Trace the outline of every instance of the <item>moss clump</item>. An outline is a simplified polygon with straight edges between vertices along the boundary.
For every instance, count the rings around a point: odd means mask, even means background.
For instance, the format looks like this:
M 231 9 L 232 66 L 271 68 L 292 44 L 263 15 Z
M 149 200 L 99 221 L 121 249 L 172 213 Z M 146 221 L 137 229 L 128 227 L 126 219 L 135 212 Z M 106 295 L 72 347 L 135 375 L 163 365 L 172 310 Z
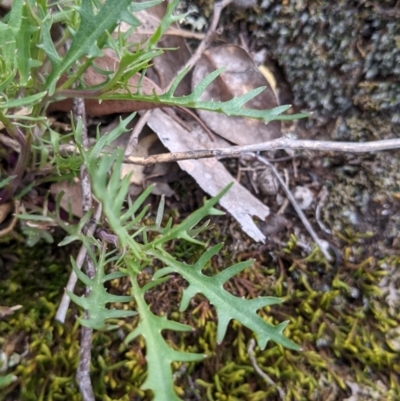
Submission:
M 204 233 L 203 241 L 214 243 L 214 236 L 226 240 L 226 251 L 212 260 L 208 269 L 212 275 L 233 262 L 255 257 L 255 264 L 227 283 L 227 290 L 238 296 L 276 295 L 286 299 L 283 305 L 259 310 L 263 318 L 275 324 L 283 320 L 290 320 L 286 334 L 304 348 L 299 354 L 270 343 L 265 351 L 255 350 L 257 364 L 285 393 L 289 400 L 340 400 L 351 395 L 352 384 L 358 383 L 360 394 L 374 394 L 369 399 L 395 400 L 399 392 L 400 362 L 397 350 L 396 330 L 398 318 L 399 303 L 395 300 L 388 306 L 384 301 L 395 283 L 390 280 L 400 269 L 400 260 L 392 256 L 380 261 L 359 252 L 357 235 L 347 236 L 342 253 L 343 262 L 335 269 L 325 263 L 317 250 L 305 259 L 298 255 L 294 236 L 290 247 L 280 252 L 249 243 L 230 219 L 222 218 L 215 228 Z M 1 287 L 2 298 L 5 304 L 21 303 L 25 307 L 0 323 L 2 350 L 10 355 L 19 354 L 20 360 L 6 371 L 17 375 L 18 381 L 3 391 L 4 399 L 34 400 L 41 399 L 81 400 L 74 378 L 78 361 L 79 329 L 74 319 L 75 309 L 64 327 L 53 323 L 54 314 L 70 269 L 64 262 L 65 254 L 50 255 L 53 249 L 48 245 L 14 252 L 21 256 Z M 197 327 L 194 333 L 165 333 L 167 340 L 177 348 L 192 352 L 204 352 L 209 356 L 204 362 L 196 364 L 175 364 L 178 393 L 185 399 L 261 401 L 280 399 L 277 388 L 266 383 L 254 370 L 247 351 L 251 333 L 236 322 L 231 322 L 225 342 L 218 345 L 215 337 L 216 321 L 212 306 L 201 296 L 195 297 L 188 312 L 179 313 L 180 290 L 185 284 L 182 279 L 173 278 L 147 294 L 155 312 Z M 121 341 L 137 325 L 134 317 L 125 322 L 119 321 L 120 329 L 110 333 L 95 332 L 93 339 L 92 375 L 96 396 L 105 400 L 151 400 L 151 395 L 139 390 L 146 373 L 145 346 L 142 338 L 126 346 Z M 185 251 L 183 243 L 177 242 L 172 245 L 181 256 L 189 260 L 200 250 L 190 244 Z M 128 283 L 115 281 L 109 291 L 124 293 Z M 225 225 L 236 234 L 234 239 L 226 234 Z

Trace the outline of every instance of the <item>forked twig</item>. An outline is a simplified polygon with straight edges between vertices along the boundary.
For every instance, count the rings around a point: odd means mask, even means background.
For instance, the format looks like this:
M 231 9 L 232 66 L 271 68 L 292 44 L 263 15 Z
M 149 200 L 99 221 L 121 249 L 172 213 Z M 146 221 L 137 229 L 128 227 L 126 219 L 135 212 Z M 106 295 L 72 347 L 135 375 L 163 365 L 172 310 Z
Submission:
M 64 293 L 56 314 L 54 319 L 63 324 L 64 324 L 67 312 L 71 301 L 67 293 L 65 291 Z M 99 203 L 95 212 L 93 219 L 95 224 L 90 226 L 87 231 L 87 235 L 93 235 L 96 229 L 97 223 L 100 219 L 102 211 L 102 205 L 103 204 Z M 79 270 L 81 269 L 85 260 L 87 253 L 86 246 L 82 245 L 79 251 L 78 255 L 76 259 L 76 264 Z M 69 291 L 73 293 L 78 279 L 76 273 L 72 271 L 65 289 Z
M 313 228 L 311 224 L 298 204 L 290 190 L 278 172 L 272 164 L 266 159 L 253 153 L 248 153 L 253 157 L 265 165 L 270 166 L 271 170 L 277 179 L 279 183 L 303 224 L 310 235 L 326 259 L 330 262 L 333 260 L 331 255 L 328 252 L 329 243 L 324 240 L 320 239 Z

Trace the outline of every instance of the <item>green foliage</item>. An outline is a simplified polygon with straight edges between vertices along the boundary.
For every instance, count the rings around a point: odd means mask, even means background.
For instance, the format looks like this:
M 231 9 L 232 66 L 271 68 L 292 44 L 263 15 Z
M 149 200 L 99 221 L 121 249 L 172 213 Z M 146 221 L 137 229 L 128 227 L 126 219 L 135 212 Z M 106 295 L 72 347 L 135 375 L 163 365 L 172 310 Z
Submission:
M 280 298 L 270 297 L 261 297 L 249 300 L 244 299 L 233 296 L 223 288 L 224 283 L 232 277 L 251 265 L 253 261 L 248 261 L 237 264 L 225 269 L 216 276 L 210 277 L 203 274 L 202 270 L 210 259 L 220 251 L 222 243 L 207 250 L 193 266 L 189 266 L 183 263 L 178 262 L 169 255 L 157 251 L 153 252 L 153 255 L 163 261 L 167 266 L 159 271 L 154 275 L 154 279 L 172 273 L 180 273 L 189 283 L 189 287 L 184 291 L 180 308 L 181 312 L 186 310 L 192 297 L 197 293 L 201 293 L 207 297 L 211 304 L 215 305 L 218 317 L 218 330 L 217 339 L 218 343 L 222 342 L 225 336 L 228 324 L 231 319 L 235 319 L 258 335 L 258 344 L 260 349 L 264 349 L 268 341 L 272 340 L 287 347 L 299 351 L 299 347 L 285 337 L 282 333 L 287 324 L 287 321 L 276 326 L 272 326 L 257 315 L 256 311 L 263 307 L 276 304 L 282 301 Z
M 236 291 L 242 287 L 241 280 L 251 291 L 267 293 L 287 299 L 282 306 L 260 311 L 260 316 L 275 324 L 282 319 L 289 319 L 290 337 L 300 344 L 307 343 L 307 349 L 300 353 L 286 349 L 271 342 L 262 352 L 256 348 L 255 355 L 260 368 L 285 390 L 287 399 L 300 400 L 312 400 L 317 394 L 322 400 L 327 391 L 334 393 L 339 400 L 349 397 L 345 381 L 357 382 L 363 394 L 376 394 L 375 399 L 397 400 L 400 392 L 397 370 L 399 354 L 388 346 L 398 325 L 396 314 L 384 301 L 385 295 L 379 295 L 381 278 L 392 276 L 386 268 L 397 269 L 400 265 L 400 258 L 392 255 L 383 260 L 367 259 L 359 254 L 356 242 L 343 248 L 344 264 L 349 263 L 350 269 L 339 268 L 330 279 L 320 274 L 320 268 L 325 262 L 318 251 L 304 261 L 296 248 L 283 259 L 292 268 L 283 270 L 273 261 L 257 260 L 253 266 L 243 271 L 229 287 Z M 69 272 L 65 265 L 71 252 L 70 248 L 43 245 L 25 249 L 23 238 L 7 245 L 2 237 L 1 258 L 8 254 L 18 255 L 19 259 L 10 272 L 6 269 L 7 280 L 0 281 L 0 291 L 3 305 L 23 305 L 22 310 L 0 320 L 0 340 L 3 344 L 16 343 L 16 356 L 25 351 L 28 338 L 30 353 L 22 355 L 19 365 L 9 366 L 7 373 L 18 376 L 18 381 L 0 390 L 1 396 L 24 401 L 40 399 L 81 400 L 74 377 L 79 357 L 79 324 L 74 317 L 76 310 L 69 315 L 64 325 L 53 323 L 60 297 L 60 290 L 68 279 Z M 266 386 L 261 377 L 255 374 L 247 353 L 248 343 L 253 333 L 236 322 L 230 325 L 226 340 L 219 346 L 215 347 L 216 319 L 211 317 L 202 318 L 203 312 L 213 310 L 200 296 L 193 300 L 193 308 L 190 312 L 178 313 L 175 308 L 177 296 L 172 293 L 166 303 L 162 303 L 164 311 L 168 311 L 168 318 L 192 326 L 196 332 L 175 333 L 164 329 L 164 337 L 175 350 L 209 355 L 204 363 L 175 362 L 173 366 L 177 392 L 181 398 L 191 399 L 190 391 L 198 391 L 201 399 L 220 400 L 234 398 L 245 401 L 275 400 L 278 396 L 275 386 Z M 152 400 L 151 393 L 139 390 L 147 375 L 143 353 L 147 354 L 143 337 L 139 336 L 126 347 L 121 344 L 121 336 L 135 330 L 138 317 L 118 322 L 121 329 L 113 331 L 97 331 L 93 332 L 92 366 L 91 370 L 96 400 L 133 399 Z M 182 241 L 173 241 L 167 250 L 178 259 L 186 253 L 192 262 L 194 255 L 201 251 L 201 247 Z M 176 289 L 174 278 L 147 291 L 144 296 L 153 311 L 161 290 Z M 225 245 L 218 257 L 218 271 L 233 261 L 229 247 L 238 243 L 224 232 Z M 201 234 L 201 239 L 206 242 L 219 234 L 219 227 L 215 226 Z M 347 286 L 359 288 L 369 301 L 366 306 L 364 297 L 354 299 L 343 281 Z M 108 292 L 120 293 L 121 283 L 115 280 L 106 282 Z M 189 376 L 199 378 L 190 386 Z M 322 286 L 331 280 L 333 285 L 328 288 Z M 216 269 L 214 264 L 208 268 L 207 273 Z M 132 304 L 128 304 L 131 309 L 138 309 Z M 21 287 L 25 295 L 21 299 Z M 240 260 L 240 253 L 234 261 Z
M 133 100 L 163 105 L 190 107 L 266 121 L 294 119 L 305 115 L 282 115 L 290 106 L 281 106 L 271 110 L 255 110 L 242 108 L 248 101 L 258 95 L 264 88 L 260 88 L 226 102 L 200 101 L 200 97 L 210 83 L 222 73 L 222 69 L 209 74 L 189 96 L 175 97 L 174 93 L 187 71 L 182 71 L 164 94 L 143 95 L 138 87 L 134 94 L 127 87 L 128 79 L 138 72 L 145 72 L 155 58 L 163 52 L 156 45 L 170 24 L 179 18 L 172 14 L 179 0 L 168 3 L 167 11 L 158 28 L 148 41 L 132 51 L 128 49 L 125 37 L 121 33 L 117 39 L 110 36 L 122 20 L 135 29 L 140 23 L 133 13 L 159 3 L 155 1 L 132 4 L 130 0 L 113 1 L 81 0 L 50 7 L 46 1 L 14 0 L 11 12 L 0 22 L 0 120 L 7 132 L 21 146 L 20 156 L 13 175 L 0 181 L 0 199 L 4 201 L 25 191 L 20 185 L 28 164 L 41 170 L 46 165 L 51 171 L 51 181 L 57 181 L 57 173 L 70 177 L 76 175 L 81 162 L 86 165 L 90 178 L 93 195 L 102 204 L 103 216 L 102 222 L 115 238 L 115 250 L 108 252 L 106 244 L 84 233 L 84 227 L 91 217 L 91 212 L 85 214 L 77 225 L 67 224 L 59 217 L 61 196 L 56 199 L 55 211 L 39 215 L 26 214 L 18 216 L 21 220 L 61 226 L 68 234 L 59 245 L 65 245 L 77 240 L 86 247 L 91 262 L 95 267 L 94 277 L 90 277 L 78 269 L 75 260 L 70 260 L 79 280 L 88 288 L 88 296 L 80 297 L 68 291 L 70 298 L 85 311 L 85 315 L 78 319 L 80 324 L 101 331 L 120 327 L 122 321 L 137 315 L 137 324 L 126 338 L 126 343 L 141 337 L 146 344 L 147 378 L 142 385 L 142 390 L 152 390 L 155 400 L 180 400 L 174 389 L 172 366 L 178 362 L 193 362 L 205 358 L 203 354 L 179 351 L 163 337 L 164 331 L 184 332 L 191 331 L 192 327 L 153 313 L 146 297 L 154 288 L 167 281 L 171 275 L 181 275 L 189 284 L 183 292 L 180 311 L 186 310 L 191 299 L 198 293 L 202 293 L 214 307 L 218 316 L 217 341 L 223 342 L 230 321 L 235 320 L 255 333 L 260 348 L 264 349 L 270 340 L 293 350 L 300 348 L 282 334 L 288 322 L 272 325 L 257 313 L 264 307 L 280 303 L 281 299 L 273 297 L 246 299 L 233 296 L 223 287 L 229 279 L 245 270 L 253 262 L 244 262 L 231 266 L 211 278 L 202 272 L 223 245 L 218 245 L 206 250 L 193 265 L 176 260 L 166 249 L 172 241 L 186 241 L 205 246 L 196 236 L 207 229 L 208 222 L 198 225 L 204 218 L 223 214 L 215 206 L 228 190 L 229 186 L 177 225 L 170 220 L 162 225 L 163 209 L 161 204 L 155 225 L 146 224 L 148 209 L 144 204 L 151 191 L 149 187 L 134 203 L 127 201 L 131 177 L 120 178 L 124 151 L 117 149 L 107 154 L 105 149 L 124 132 L 134 115 L 122 120 L 113 131 L 99 139 L 91 149 L 84 149 L 82 142 L 82 123 L 78 122 L 74 130 L 74 137 L 79 153 L 66 157 L 59 154 L 60 142 L 71 138 L 62 138 L 47 126 L 44 114 L 49 103 L 68 97 L 79 97 L 114 100 Z M 84 86 L 81 80 L 83 74 L 95 61 L 108 48 L 112 48 L 121 60 L 117 71 L 102 71 L 104 82 L 94 88 Z M 34 246 L 41 237 L 48 242 L 54 241 L 52 235 L 35 227 L 25 227 L 30 246 Z M 110 283 L 119 280 L 130 281 L 130 295 L 114 295 L 109 291 Z M 156 262 L 164 264 L 146 283 L 144 270 Z M 55 43 L 52 34 L 55 22 L 64 26 L 61 38 Z M 59 50 L 68 40 L 71 44 L 63 57 Z M 52 159 L 48 160 L 49 146 L 53 147 Z M 61 84 L 63 75 L 67 79 Z
M 164 227 L 160 223 L 150 227 L 142 221 L 147 211 L 147 206 L 139 211 L 149 194 L 150 188 L 131 205 L 125 213 L 121 211 L 129 190 L 129 175 L 121 179 L 123 155 L 122 150 L 115 150 L 112 154 L 105 156 L 101 155 L 101 148 L 123 131 L 130 117 L 126 120 L 121 120 L 119 126 L 112 131 L 109 139 L 96 144 L 91 150 L 81 150 L 91 178 L 93 194 L 102 203 L 104 214 L 112 231 L 116 236 L 122 253 L 117 263 L 121 272 L 129 277 L 132 287 L 132 298 L 120 298 L 120 302 L 135 300 L 137 311 L 140 317 L 139 325 L 126 337 L 126 343 L 142 335 L 146 343 L 146 354 L 148 377 L 141 389 L 153 390 L 155 400 L 178 399 L 173 390 L 171 366 L 173 362 L 194 361 L 204 358 L 199 354 L 188 354 L 171 349 L 161 334 L 163 330 L 188 331 L 190 327 L 153 314 L 145 300 L 146 292 L 168 279 L 168 275 L 179 274 L 189 282 L 188 288 L 184 291 L 180 311 L 186 310 L 190 300 L 198 291 L 206 296 L 215 307 L 218 315 L 218 325 L 217 342 L 223 341 L 229 321 L 234 319 L 250 329 L 257 335 L 259 347 L 264 349 L 269 339 L 297 351 L 299 347 L 282 334 L 287 322 L 274 326 L 266 322 L 256 313 L 258 309 L 281 302 L 281 299 L 273 297 L 262 297 L 249 300 L 236 297 L 224 290 L 223 285 L 232 277 L 251 265 L 251 261 L 234 265 L 213 277 L 205 276 L 202 272 L 212 257 L 218 253 L 222 245 L 217 245 L 206 251 L 193 266 L 178 261 L 164 249 L 169 241 L 182 240 L 200 243 L 195 238 L 200 231 L 194 227 L 207 216 L 222 214 L 214 206 L 227 191 L 228 187 L 215 197 L 204 202 L 203 206 L 174 227 L 169 220 Z M 102 256 L 96 264 L 97 273 L 95 279 L 90 279 L 74 267 L 79 277 L 91 290 L 91 294 L 86 298 L 80 298 L 70 293 L 70 297 L 89 312 L 90 320 L 81 320 L 82 324 L 95 328 L 104 328 L 106 319 L 125 313 L 125 311 L 111 311 L 103 307 L 107 302 L 118 302 L 118 298 L 108 295 L 102 284 L 108 277 L 104 272 L 104 265 L 109 264 Z M 166 265 L 153 275 L 153 280 L 141 287 L 138 282 L 141 272 L 150 262 L 158 259 Z M 79 144 L 79 132 L 77 132 L 77 141 Z M 97 241 L 92 239 L 94 246 Z
M 124 318 L 130 316 L 135 316 L 137 312 L 129 310 L 111 310 L 106 308 L 107 303 L 121 303 L 133 301 L 133 297 L 129 296 L 121 296 L 109 294 L 104 287 L 105 282 L 127 276 L 122 271 L 118 271 L 105 275 L 105 266 L 119 257 L 105 258 L 110 255 L 105 254 L 105 245 L 100 249 L 100 255 L 99 260 L 92 261 L 96 267 L 96 272 L 94 277 L 90 278 L 81 271 L 77 266 L 73 258 L 71 260 L 73 268 L 78 277 L 87 287 L 91 293 L 86 297 L 79 297 L 69 291 L 67 291 L 70 298 L 77 304 L 88 312 L 88 318 L 80 318 L 79 321 L 81 324 L 96 330 L 111 330 L 119 327 L 117 326 L 106 326 L 105 320 L 110 319 Z
M 13 374 L 10 374 L 6 375 L 0 375 L 0 389 L 8 386 L 16 380 L 16 376 L 12 375 Z
M 65 72 L 84 56 L 87 56 L 89 60 L 102 56 L 101 48 L 103 47 L 109 33 L 113 32 L 118 22 L 123 21 L 134 27 L 140 26 L 139 21 L 131 14 L 127 10 L 131 2 L 130 0 L 123 0 L 116 2 L 112 0 L 107 0 L 98 10 L 97 14 L 94 14 L 92 0 L 82 0 L 82 5 L 78 9 L 80 17 L 80 24 L 78 30 L 73 36 L 71 46 L 66 55 L 62 59 L 58 54 L 55 48 L 50 34 L 50 30 L 52 25 L 51 18 L 46 19 L 43 31 L 43 43 L 37 46 L 42 48 L 51 61 L 53 67 L 51 72 L 47 79 L 45 87 L 49 92 L 50 97 L 54 93 L 56 84 L 60 77 Z
M 150 102 L 155 104 L 195 108 L 210 111 L 222 113 L 231 116 L 238 116 L 262 120 L 267 123 L 274 120 L 292 120 L 307 117 L 308 113 L 288 115 L 281 115 L 291 107 L 290 105 L 280 106 L 267 110 L 262 110 L 248 109 L 241 107 L 246 103 L 261 93 L 266 87 L 261 87 L 253 90 L 243 95 L 224 102 L 204 101 L 199 100 L 201 96 L 209 84 L 217 78 L 224 70 L 223 67 L 211 73 L 200 82 L 189 96 L 175 97 L 173 95 L 175 90 L 187 72 L 187 70 L 183 70 L 175 79 L 168 91 L 161 95 L 123 94 L 113 93 L 101 95 L 100 98 L 106 100 L 133 100 Z
M 206 355 L 176 351 L 166 342 L 162 335 L 162 330 L 172 330 L 178 332 L 187 331 L 191 331 L 193 327 L 170 320 L 163 316 L 157 316 L 152 313 L 149 306 L 146 302 L 144 297 L 145 293 L 153 287 L 161 283 L 166 280 L 155 280 L 140 288 L 136 281 L 136 274 L 135 269 L 131 269 L 132 291 L 137 302 L 137 310 L 141 318 L 137 328 L 129 334 L 125 341 L 128 343 L 139 335 L 143 336 L 146 342 L 146 357 L 148 368 L 148 375 L 146 380 L 141 387 L 144 390 L 152 390 L 154 394 L 154 401 L 161 401 L 166 400 L 176 401 L 181 400 L 176 394 L 173 388 L 173 378 L 171 370 L 171 363 L 176 361 L 183 362 L 192 362 L 202 360 Z

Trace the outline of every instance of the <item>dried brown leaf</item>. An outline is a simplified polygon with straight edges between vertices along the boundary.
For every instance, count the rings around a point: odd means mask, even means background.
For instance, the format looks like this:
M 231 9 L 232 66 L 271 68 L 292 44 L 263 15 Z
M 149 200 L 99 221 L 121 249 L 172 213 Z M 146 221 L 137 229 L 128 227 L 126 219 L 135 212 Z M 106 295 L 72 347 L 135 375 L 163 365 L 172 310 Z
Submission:
M 61 200 L 60 205 L 63 209 L 67 211 L 71 210 L 72 214 L 78 217 L 82 217 L 82 198 L 81 185 L 78 179 L 77 179 L 72 182 L 68 181 L 62 181 L 51 184 L 50 188 L 50 192 L 55 199 L 63 190 L 64 194 Z
M 164 89 L 169 85 L 176 76 L 180 69 L 185 65 L 186 61 L 190 58 L 191 54 L 183 36 L 179 36 L 180 30 L 176 22 L 169 27 L 169 32 L 173 31 L 175 35 L 164 35 L 161 40 L 157 43 L 157 47 L 168 49 L 161 55 L 153 59 L 154 65 L 147 72 L 147 77 L 149 78 L 160 87 Z M 141 43 L 147 40 L 160 24 L 166 12 L 166 4 L 162 3 L 148 9 L 135 13 L 135 17 L 139 19 L 141 24 L 129 37 L 128 42 L 133 43 Z M 189 94 L 191 89 L 191 81 L 189 73 L 182 81 L 175 92 L 175 96 L 181 96 Z M 127 31 L 129 28 L 128 24 L 122 23 L 119 29 L 123 32 Z
M 228 193 L 220 200 L 220 204 L 237 220 L 247 234 L 256 241 L 264 241 L 265 237 L 252 220 L 253 215 L 263 220 L 269 215 L 269 208 L 252 195 L 249 191 L 236 182 L 230 174 L 225 168 L 222 163 L 215 159 L 211 158 L 209 159 L 195 160 L 189 160 L 178 162 L 180 167 L 191 175 L 197 182 L 204 191 L 213 196 L 222 190 L 229 183 L 234 182 L 234 184 Z M 220 138 L 215 142 L 211 142 L 207 135 L 196 123 L 192 123 L 193 130 L 188 132 L 174 120 L 160 110 L 155 110 L 147 123 L 157 134 L 165 146 L 172 152 L 183 151 L 188 151 L 202 148 L 227 147 L 226 142 Z
M 90 116 L 100 116 L 118 113 L 130 113 L 135 111 L 151 109 L 157 107 L 151 103 L 132 101 L 122 101 L 117 100 L 100 102 L 94 99 L 85 99 L 86 113 Z M 118 56 L 109 48 L 104 51 L 104 56 L 95 60 L 96 65 L 101 69 L 107 71 L 117 71 L 119 64 Z M 95 86 L 105 82 L 105 76 L 96 71 L 93 67 L 89 67 L 85 73 L 83 79 L 87 86 Z M 141 90 L 143 94 L 150 95 L 154 92 L 161 94 L 163 90 L 147 77 L 143 77 Z M 68 112 L 72 110 L 72 99 L 68 99 L 54 103 L 49 106 L 49 112 L 58 111 Z M 140 74 L 136 74 L 127 82 L 134 92 L 139 84 Z M 60 83 L 64 82 L 62 78 Z
M 275 95 L 269 84 L 260 72 L 251 58 L 245 50 L 238 46 L 232 45 L 223 45 L 211 49 L 205 52 L 194 69 L 192 77 L 192 88 L 196 87 L 208 74 L 222 67 L 226 67 L 225 71 L 207 87 L 200 100 L 227 101 L 265 85 L 265 90 L 256 97 L 250 100 L 244 107 L 262 110 L 277 107 L 278 103 Z M 267 124 L 257 120 L 237 117 L 231 117 L 206 111 L 198 110 L 197 112 L 208 127 L 229 141 L 239 145 L 247 145 L 267 141 L 281 136 L 281 125 L 279 121 L 274 121 Z

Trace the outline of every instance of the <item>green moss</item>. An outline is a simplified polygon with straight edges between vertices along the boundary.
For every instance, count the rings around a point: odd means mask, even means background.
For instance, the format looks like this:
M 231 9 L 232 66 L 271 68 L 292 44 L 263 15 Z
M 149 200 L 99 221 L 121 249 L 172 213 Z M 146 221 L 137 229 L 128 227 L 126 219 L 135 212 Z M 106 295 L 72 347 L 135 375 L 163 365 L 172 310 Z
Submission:
M 217 219 L 214 228 L 204 233 L 204 242 L 215 243 L 213 236 L 226 240 L 226 250 L 210 262 L 209 273 L 214 274 L 233 262 L 254 257 L 255 264 L 227 283 L 227 290 L 238 296 L 276 295 L 286 299 L 281 306 L 269 307 L 259 311 L 265 320 L 275 324 L 284 320 L 290 320 L 285 334 L 304 348 L 302 352 L 293 352 L 271 343 L 263 352 L 255 348 L 256 363 L 277 385 L 270 386 L 255 372 L 248 355 L 249 331 L 236 322 L 231 322 L 226 339 L 221 345 L 216 343 L 216 319 L 213 309 L 201 295 L 195 297 L 188 312 L 178 312 L 181 288 L 186 285 L 183 279 L 173 278 L 146 295 L 157 313 L 197 327 L 192 334 L 165 333 L 167 340 L 178 349 L 205 353 L 209 356 L 204 362 L 191 365 L 176 363 L 176 386 L 183 398 L 190 399 L 196 395 L 205 400 L 238 400 L 251 401 L 280 399 L 277 388 L 283 389 L 287 400 L 318 400 L 329 395 L 338 400 L 350 396 L 348 383 L 357 383 L 365 394 L 375 393 L 393 401 L 399 393 L 400 360 L 396 351 L 397 303 L 391 307 L 384 302 L 389 284 L 388 275 L 400 268 L 400 259 L 395 257 L 377 260 L 356 250 L 360 236 L 353 232 L 345 237 L 341 264 L 335 268 L 326 264 L 317 249 L 304 259 L 297 254 L 296 238 L 292 237 L 286 249 L 271 256 L 259 252 L 259 247 L 248 244 L 241 234 L 232 239 L 220 231 L 227 219 Z M 78 312 L 73 309 L 65 326 L 54 323 L 54 315 L 70 270 L 65 251 L 42 245 L 34 248 L 25 248 L 20 244 L 11 244 L 5 253 L 18 255 L 18 259 L 7 272 L 7 280 L 0 283 L 3 305 L 23 304 L 23 309 L 0 322 L 2 352 L 20 355 L 20 361 L 6 372 L 16 374 L 19 380 L 3 391 L 6 400 L 81 400 L 74 378 L 78 362 L 79 344 L 79 328 L 74 318 Z M 132 318 L 124 322 L 119 321 L 120 329 L 109 333 L 95 333 L 93 339 L 92 375 L 97 397 L 107 400 L 151 400 L 151 395 L 139 389 L 146 377 L 145 342 L 140 338 L 128 346 L 122 345 L 122 339 L 135 327 L 137 320 Z M 181 257 L 190 262 L 202 251 L 201 247 L 176 242 L 170 245 Z M 109 291 L 124 293 L 127 283 L 115 280 Z M 232 221 L 232 231 L 239 230 Z

